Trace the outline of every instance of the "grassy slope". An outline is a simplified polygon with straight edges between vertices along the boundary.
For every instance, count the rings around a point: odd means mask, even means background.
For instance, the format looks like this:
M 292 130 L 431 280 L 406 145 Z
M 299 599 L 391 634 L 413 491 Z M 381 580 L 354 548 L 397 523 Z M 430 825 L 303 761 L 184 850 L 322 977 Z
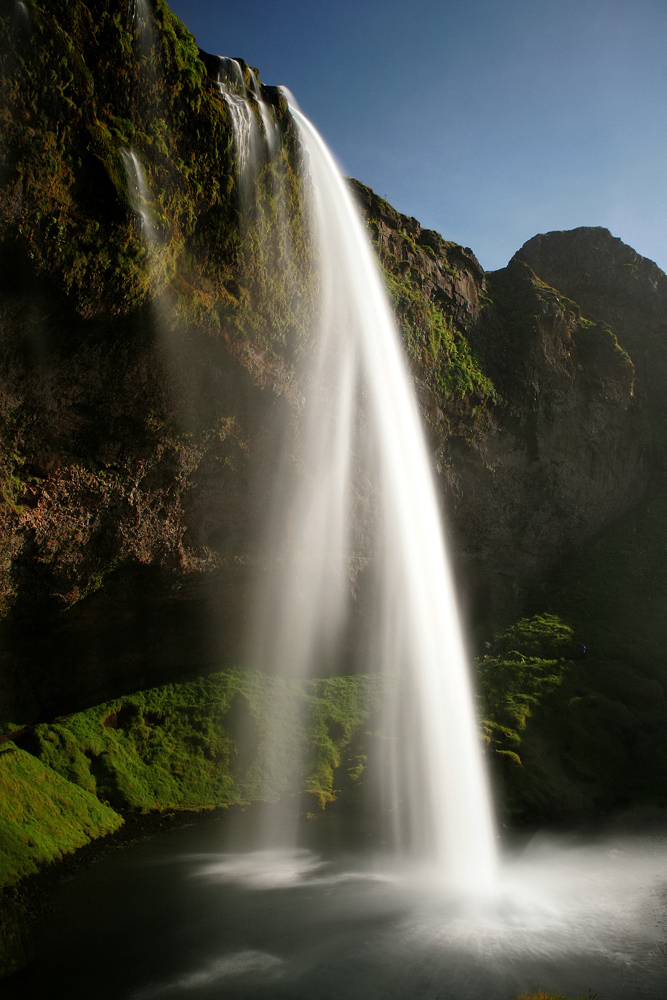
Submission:
M 205 809 L 303 791 L 322 807 L 336 799 L 340 782 L 357 781 L 364 763 L 352 746 L 368 722 L 375 690 L 366 678 L 339 677 L 303 683 L 279 680 L 248 671 L 225 671 L 201 678 L 155 688 L 101 705 L 53 723 L 39 725 L 19 739 L 25 750 L 6 742 L 0 756 L 0 886 L 9 884 L 44 864 L 121 825 L 125 810 Z M 305 765 L 295 780 L 289 762 L 300 753 Z
M 0 753 L 0 800 L 3 806 L 0 816 L 0 886 L 15 883 L 23 876 L 36 872 L 38 867 L 74 850 L 95 838 L 118 829 L 122 824 L 122 818 L 88 791 L 75 786 L 30 754 L 7 742 Z

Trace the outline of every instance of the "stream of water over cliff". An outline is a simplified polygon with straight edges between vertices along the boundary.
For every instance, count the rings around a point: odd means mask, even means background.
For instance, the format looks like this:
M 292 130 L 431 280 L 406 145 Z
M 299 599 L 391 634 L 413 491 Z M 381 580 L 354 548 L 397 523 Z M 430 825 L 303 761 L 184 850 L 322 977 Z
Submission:
M 310 219 L 317 248 L 319 302 L 311 350 L 299 368 L 304 399 L 298 424 L 286 442 L 284 460 L 297 449 L 301 467 L 298 474 L 280 483 L 266 546 L 266 566 L 252 623 L 251 663 L 285 677 L 306 678 L 323 670 L 340 673 L 343 666 L 383 676 L 382 749 L 375 745 L 382 814 L 387 821 L 387 840 L 395 852 L 430 865 L 441 877 L 465 890 L 489 884 L 495 868 L 494 835 L 465 655 L 436 497 L 419 417 L 394 320 L 368 238 L 348 188 L 324 142 L 286 90 L 302 148 Z M 270 157 L 273 135 L 269 115 L 253 76 L 250 96 L 238 63 L 223 59 L 218 81 L 232 114 L 245 200 L 258 167 L 257 149 Z M 368 563 L 360 585 L 364 607 L 363 635 L 350 640 L 351 592 L 360 561 Z M 364 520 L 359 511 L 360 482 L 373 511 Z M 360 541 L 359 521 L 364 522 L 365 542 Z M 268 837 L 275 847 L 275 830 Z
M 299 474 L 282 485 L 267 536 L 265 585 L 259 589 L 252 656 L 258 666 L 289 678 L 348 667 L 384 675 L 385 701 L 378 747 L 382 829 L 379 835 L 335 812 L 319 813 L 297 832 L 269 821 L 266 849 L 250 853 L 253 811 L 179 829 L 106 856 L 58 886 L 36 936 L 36 962 L 6 983 L 5 997 L 67 995 L 70 1000 L 218 997 L 261 1000 L 477 999 L 505 1000 L 538 986 L 580 996 L 590 988 L 608 1000 L 662 1000 L 667 973 L 663 932 L 667 918 L 667 849 L 664 835 L 611 841 L 551 840 L 508 848 L 497 866 L 492 822 L 440 517 L 418 416 L 399 342 L 367 239 L 344 181 L 315 129 L 291 102 L 304 153 L 304 176 L 318 248 L 320 299 L 312 345 L 300 374 L 302 400 L 285 448 L 299 459 Z M 251 171 L 239 186 L 242 205 L 252 193 L 253 177 L 273 157 L 278 134 L 256 78 L 228 59 L 219 80 L 235 128 L 240 172 Z M 123 153 L 130 197 L 151 261 L 159 256 L 161 238 L 140 158 L 130 148 Z M 354 602 L 363 606 L 362 629 L 349 628 Z M 150 38 L 138 13 L 138 31 L 150 49 Z
M 300 355 L 297 373 L 302 399 L 298 417 L 286 431 L 254 613 L 250 613 L 249 663 L 283 678 L 302 680 L 322 673 L 339 674 L 349 670 L 382 678 L 380 735 L 369 748 L 375 795 L 373 809 L 380 814 L 386 853 L 426 865 L 436 879 L 465 893 L 491 887 L 496 867 L 493 824 L 467 667 L 436 495 L 418 412 L 395 323 L 374 255 L 349 189 L 324 142 L 285 90 L 298 131 L 309 227 L 313 235 L 319 296 L 308 346 Z M 254 218 L 258 175 L 275 154 L 280 135 L 253 72 L 235 60 L 219 56 L 217 80 L 234 132 L 241 214 Z M 133 150 L 122 150 L 130 197 L 152 265 L 158 241 L 148 188 L 139 158 Z M 264 763 L 267 798 L 277 785 L 272 772 L 292 773 L 291 792 L 300 792 L 304 775 L 298 740 L 270 738 L 271 758 Z M 298 842 L 295 817 L 279 824 L 273 815 L 263 835 L 264 847 L 294 848 Z M 286 723 L 283 704 L 273 725 L 284 734 Z M 274 178 L 274 199 L 281 203 L 282 189 Z M 277 267 L 267 248 L 264 266 Z
M 318 267 L 319 301 L 310 349 L 304 351 L 299 376 L 302 395 L 299 413 L 285 435 L 285 453 L 266 537 L 264 570 L 251 623 L 250 664 L 288 679 L 350 669 L 383 676 L 382 736 L 373 743 L 379 806 L 373 833 L 334 814 L 300 826 L 278 821 L 279 812 L 267 810 L 262 851 L 247 850 L 255 834 L 252 818 L 175 833 L 171 841 L 132 850 L 140 870 L 122 872 L 113 862 L 100 865 L 101 888 L 92 874 L 65 894 L 72 919 L 65 940 L 81 939 L 86 898 L 121 887 L 105 930 L 123 960 L 111 978 L 109 995 L 138 999 L 199 996 L 320 998 L 507 997 L 541 985 L 580 995 L 591 987 L 610 999 L 658 998 L 666 971 L 661 936 L 666 878 L 664 837 L 636 844 L 536 843 L 497 862 L 493 823 L 441 521 L 420 422 L 398 336 L 367 235 L 340 172 L 315 129 L 287 94 L 300 139 Z M 257 82 L 233 60 L 221 60 L 218 82 L 235 130 L 241 210 L 250 210 L 256 176 L 272 160 L 279 138 Z M 124 154 L 129 186 L 149 250 L 153 231 L 147 190 L 136 155 Z M 64 946 L 52 926 L 29 985 L 67 977 L 62 968 Z M 92 967 L 77 970 L 72 996 L 92 982 Z M 295 793 L 304 774 L 292 741 Z M 362 608 L 363 628 L 350 628 L 355 603 Z M 229 850 L 220 854 L 223 832 Z

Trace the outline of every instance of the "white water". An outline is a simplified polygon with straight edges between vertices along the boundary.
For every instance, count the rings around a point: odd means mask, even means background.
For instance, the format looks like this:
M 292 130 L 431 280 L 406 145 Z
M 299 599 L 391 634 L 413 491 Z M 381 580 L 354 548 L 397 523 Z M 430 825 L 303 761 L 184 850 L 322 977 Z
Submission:
M 281 491 L 281 509 L 273 519 L 269 561 L 255 620 L 254 662 L 280 675 L 300 678 L 341 669 L 350 638 L 351 582 L 366 561 L 361 581 L 365 609 L 363 635 L 351 654 L 356 669 L 384 676 L 385 701 L 380 758 L 382 813 L 388 821 L 387 837 L 396 853 L 428 865 L 445 882 L 470 892 L 490 886 L 496 867 L 493 824 L 464 650 L 435 491 L 417 409 L 398 336 L 373 252 L 348 188 L 323 141 L 289 97 L 305 153 L 312 199 L 311 218 L 319 246 L 320 303 L 311 359 L 302 374 L 305 393 L 301 422 L 285 451 L 300 453 L 301 469 Z M 239 62 L 221 58 L 218 84 L 231 112 L 245 194 L 252 194 L 260 157 L 266 161 L 278 133 L 253 75 L 249 96 Z M 141 220 L 143 238 L 150 253 L 159 240 L 140 160 L 133 150 L 122 150 L 132 206 Z M 278 843 L 294 839 L 282 830 Z M 364 504 L 375 513 L 363 515 Z
M 518 845 L 507 855 L 495 894 L 482 900 L 463 899 L 388 859 L 371 868 L 361 860 L 321 851 L 318 839 L 335 816 L 309 826 L 313 849 L 248 855 L 220 854 L 220 843 L 231 818 L 165 831 L 158 837 L 109 854 L 56 888 L 43 927 L 33 969 L 3 982 L 3 1000 L 49 996 L 55 984 L 66 984 L 70 1000 L 89 1000 L 92 982 L 96 999 L 148 1000 L 162 996 L 190 1000 L 249 1000 L 333 1000 L 508 1000 L 538 989 L 575 998 L 591 994 L 605 1000 L 664 1000 L 667 966 L 664 944 L 667 913 L 667 841 L 663 835 L 585 841 L 561 838 Z M 238 815 L 237 845 L 246 843 L 253 817 Z
M 319 244 L 320 311 L 311 363 L 302 376 L 306 390 L 300 426 L 286 451 L 300 451 L 301 474 L 291 476 L 283 511 L 274 516 L 273 538 L 254 628 L 254 658 L 260 666 L 290 677 L 306 677 L 339 667 L 349 635 L 351 581 L 366 558 L 372 563 L 361 581 L 366 609 L 363 638 L 354 652 L 358 669 L 385 676 L 382 766 L 383 813 L 390 819 L 389 838 L 396 852 L 427 863 L 445 881 L 470 891 L 490 885 L 495 869 L 494 830 L 453 586 L 447 562 L 440 516 L 419 417 L 399 339 L 371 246 L 348 188 L 323 141 L 289 96 L 304 148 L 312 190 L 312 217 Z M 365 519 L 366 540 L 358 537 L 363 494 L 377 513 Z
M 253 70 L 248 68 L 249 89 L 246 85 L 243 69 L 237 60 L 220 56 L 218 67 L 218 88 L 229 110 L 234 134 L 238 167 L 238 177 L 242 206 L 246 211 L 250 211 L 254 188 L 254 183 L 261 166 L 275 155 L 279 139 L 278 131 L 269 108 L 263 98 L 259 84 Z
M 31 29 L 31 21 L 29 13 L 25 3 L 21 0 L 16 0 L 14 8 L 14 28 L 17 33 L 26 35 L 30 33 Z
M 159 231 L 155 223 L 152 207 L 152 198 L 146 182 L 144 173 L 140 158 L 134 150 L 122 148 L 120 151 L 123 161 L 131 207 L 140 223 L 142 239 L 149 253 L 159 243 Z
M 154 34 L 152 24 L 152 16 L 148 0 L 128 0 L 127 19 L 132 30 L 136 32 L 138 49 L 141 54 L 148 57 L 154 44 Z

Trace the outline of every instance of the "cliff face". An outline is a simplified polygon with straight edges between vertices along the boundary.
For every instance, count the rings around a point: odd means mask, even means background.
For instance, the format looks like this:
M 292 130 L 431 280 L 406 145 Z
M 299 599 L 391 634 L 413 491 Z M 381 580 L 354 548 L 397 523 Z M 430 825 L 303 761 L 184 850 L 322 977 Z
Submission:
M 237 656 L 246 594 L 248 540 L 264 517 L 279 410 L 289 409 L 291 352 L 303 332 L 311 289 L 308 238 L 303 229 L 294 137 L 284 101 L 276 91 L 264 91 L 281 136 L 271 175 L 257 177 L 258 210 L 241 228 L 234 139 L 229 110 L 202 61 L 194 40 L 160 0 L 154 6 L 148 46 L 131 5 L 120 2 L 34 5 L 0 4 L 0 57 L 3 83 L 0 182 L 0 522 L 2 533 L 0 576 L 3 665 L 0 680 L 4 717 L 61 709 L 220 659 L 222 648 Z M 133 193 L 122 153 L 131 149 L 142 163 L 155 222 L 152 246 L 132 205 Z M 266 269 L 261 250 L 284 234 L 283 205 L 273 193 L 276 178 L 291 228 L 290 267 Z
M 269 87 L 260 91 L 279 128 L 279 150 L 258 173 L 256 210 L 242 222 L 231 114 L 209 74 L 215 67 L 161 0 L 157 0 L 148 48 L 124 1 L 31 4 L 28 24 L 9 0 L 0 2 L 0 54 L 4 84 L 0 185 L 0 430 L 2 657 L 0 692 L 5 720 L 63 712 L 185 672 L 205 670 L 242 657 L 245 610 L 276 467 L 280 429 L 301 405 L 297 361 L 307 346 L 315 299 L 314 250 L 304 219 L 298 143 L 283 97 Z M 504 608 L 574 549 L 632 507 L 643 494 L 655 463 L 651 423 L 660 406 L 650 353 L 660 337 L 666 277 L 619 242 L 599 257 L 589 239 L 582 251 L 589 277 L 587 289 L 566 285 L 581 265 L 546 236 L 538 259 L 522 254 L 503 271 L 485 275 L 473 254 L 400 214 L 366 187 L 352 183 L 386 274 L 421 406 L 463 590 L 476 610 Z M 150 252 L 135 213 L 121 150 L 135 150 L 144 166 L 159 236 Z M 651 318 L 651 347 L 640 333 Z
M 384 266 L 403 329 L 424 414 L 429 426 L 434 459 L 450 524 L 454 554 L 473 601 L 488 611 L 539 581 L 552 566 L 631 507 L 643 494 L 648 483 L 650 442 L 645 408 L 637 400 L 637 373 L 632 359 L 599 312 L 588 314 L 517 258 L 505 270 L 485 275 L 471 251 L 450 243 L 396 211 L 357 182 L 353 184 Z M 624 307 L 638 325 L 644 307 L 660 315 L 660 302 L 642 307 L 638 295 Z M 603 260 L 599 297 L 611 280 Z M 649 261 L 641 266 L 661 274 Z
M 610 329 L 582 317 L 577 307 L 547 287 L 526 267 L 515 264 L 486 278 L 490 304 L 468 337 L 498 392 L 493 432 L 486 435 L 464 465 L 464 493 L 476 498 L 477 536 L 485 539 L 487 553 L 479 553 L 484 563 L 523 585 L 538 582 L 547 570 L 634 504 L 646 488 L 647 475 L 642 417 L 635 398 L 636 375 L 632 361 Z M 457 506 L 461 533 L 466 531 L 466 499 Z
M 664 444 L 667 425 L 667 402 L 664 391 L 667 374 L 667 277 L 653 262 L 642 257 L 604 228 L 583 227 L 567 232 L 554 232 L 534 237 L 517 252 L 514 259 L 525 262 L 543 280 L 577 302 L 586 316 L 610 325 L 632 358 L 638 375 L 638 395 L 650 415 L 654 462 L 664 470 Z

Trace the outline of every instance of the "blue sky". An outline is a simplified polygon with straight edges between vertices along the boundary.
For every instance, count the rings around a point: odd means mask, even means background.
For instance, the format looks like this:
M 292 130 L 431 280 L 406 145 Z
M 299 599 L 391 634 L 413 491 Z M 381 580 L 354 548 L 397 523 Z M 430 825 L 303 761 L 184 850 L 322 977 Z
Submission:
M 600 224 L 667 270 L 667 0 L 355 0 L 288 0 L 227 3 L 223 0 L 170 0 L 170 5 L 208 52 L 241 57 L 257 67 L 265 84 L 286 84 L 329 144 L 344 171 L 374 188 L 397 208 L 450 239 L 471 247 L 487 270 L 502 267 L 523 243 L 538 232 Z

